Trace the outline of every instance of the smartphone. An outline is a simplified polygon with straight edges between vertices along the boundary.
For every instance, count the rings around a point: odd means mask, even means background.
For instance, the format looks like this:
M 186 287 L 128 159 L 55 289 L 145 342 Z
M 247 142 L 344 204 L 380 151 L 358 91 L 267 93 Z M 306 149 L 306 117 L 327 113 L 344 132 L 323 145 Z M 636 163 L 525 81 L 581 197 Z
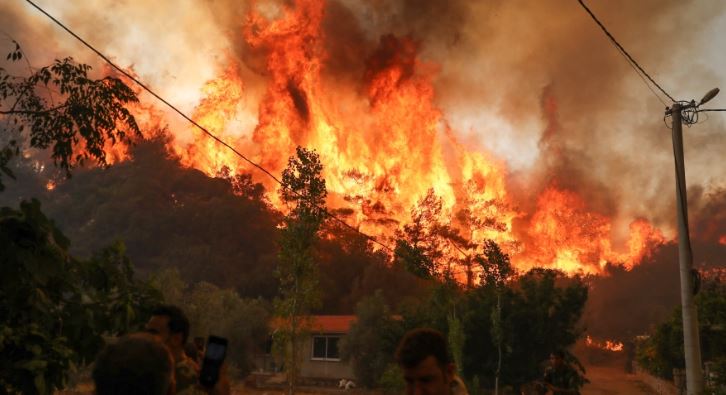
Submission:
M 211 388 L 215 386 L 219 378 L 220 371 L 226 355 L 228 343 L 227 339 L 215 336 L 209 336 L 207 340 L 206 349 L 200 372 L 199 381 L 201 385 Z

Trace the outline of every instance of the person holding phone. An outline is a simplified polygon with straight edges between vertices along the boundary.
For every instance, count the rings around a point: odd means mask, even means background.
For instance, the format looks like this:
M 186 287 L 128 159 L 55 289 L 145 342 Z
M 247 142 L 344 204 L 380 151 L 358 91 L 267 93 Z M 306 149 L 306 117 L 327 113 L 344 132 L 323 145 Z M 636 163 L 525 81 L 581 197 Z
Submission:
M 190 326 L 189 321 L 184 313 L 179 307 L 171 305 L 160 305 L 152 311 L 152 315 L 146 325 L 146 331 L 157 336 L 161 342 L 167 346 L 171 353 L 174 360 L 176 384 L 177 393 L 180 393 L 193 386 L 197 383 L 199 368 L 195 361 L 188 357 L 185 352 L 185 345 L 189 336 Z
M 215 395 L 229 395 L 231 391 L 230 384 L 226 374 L 225 366 L 220 361 L 218 380 L 213 385 L 203 386 L 199 384 L 200 369 L 197 363 L 186 355 L 185 346 L 189 336 L 190 330 L 189 320 L 179 307 L 171 305 L 161 305 L 154 309 L 151 317 L 146 325 L 146 332 L 156 335 L 159 340 L 167 346 L 173 356 L 175 369 L 176 393 L 182 395 L 204 393 Z

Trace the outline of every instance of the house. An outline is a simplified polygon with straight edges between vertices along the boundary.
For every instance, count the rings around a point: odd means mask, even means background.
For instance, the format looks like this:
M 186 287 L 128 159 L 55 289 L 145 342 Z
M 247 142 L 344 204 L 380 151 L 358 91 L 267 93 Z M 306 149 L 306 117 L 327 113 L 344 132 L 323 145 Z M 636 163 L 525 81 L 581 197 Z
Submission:
M 309 336 L 304 342 L 302 348 L 302 359 L 300 367 L 300 378 L 305 379 L 323 380 L 333 382 L 343 378 L 352 379 L 354 376 L 351 364 L 340 359 L 340 341 L 348 334 L 352 323 L 356 320 L 356 315 L 315 315 L 307 317 L 307 321 Z M 272 343 L 271 338 L 265 346 L 263 351 L 254 356 L 254 361 L 259 373 L 268 372 L 276 372 L 280 370 L 281 366 L 279 362 L 272 354 Z M 281 326 L 281 321 L 273 320 L 270 325 L 272 331 Z

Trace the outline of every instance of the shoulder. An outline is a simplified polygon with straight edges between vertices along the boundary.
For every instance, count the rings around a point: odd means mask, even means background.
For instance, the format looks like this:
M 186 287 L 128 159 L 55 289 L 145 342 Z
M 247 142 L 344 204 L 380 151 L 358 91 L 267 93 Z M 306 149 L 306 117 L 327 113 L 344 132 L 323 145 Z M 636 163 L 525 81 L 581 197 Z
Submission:
M 177 387 L 178 390 L 182 390 L 187 388 L 196 384 L 199 370 L 198 367 L 194 361 L 188 358 L 184 358 L 176 362 L 175 367 L 175 372 Z

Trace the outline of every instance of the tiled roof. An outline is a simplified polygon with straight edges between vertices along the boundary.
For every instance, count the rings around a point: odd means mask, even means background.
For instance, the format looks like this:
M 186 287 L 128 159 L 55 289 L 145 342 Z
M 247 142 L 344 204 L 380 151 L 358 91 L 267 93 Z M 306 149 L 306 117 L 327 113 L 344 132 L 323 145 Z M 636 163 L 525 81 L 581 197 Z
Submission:
M 356 315 L 314 315 L 306 317 L 305 324 L 311 332 L 318 333 L 348 333 L 352 324 L 356 319 Z M 282 326 L 284 321 L 281 318 L 277 317 L 271 321 L 270 325 L 273 329 L 277 329 Z
M 319 315 L 315 316 L 312 316 L 313 322 L 311 326 L 313 330 L 317 331 L 333 333 L 345 333 L 349 332 L 351 325 L 356 319 L 356 315 Z

